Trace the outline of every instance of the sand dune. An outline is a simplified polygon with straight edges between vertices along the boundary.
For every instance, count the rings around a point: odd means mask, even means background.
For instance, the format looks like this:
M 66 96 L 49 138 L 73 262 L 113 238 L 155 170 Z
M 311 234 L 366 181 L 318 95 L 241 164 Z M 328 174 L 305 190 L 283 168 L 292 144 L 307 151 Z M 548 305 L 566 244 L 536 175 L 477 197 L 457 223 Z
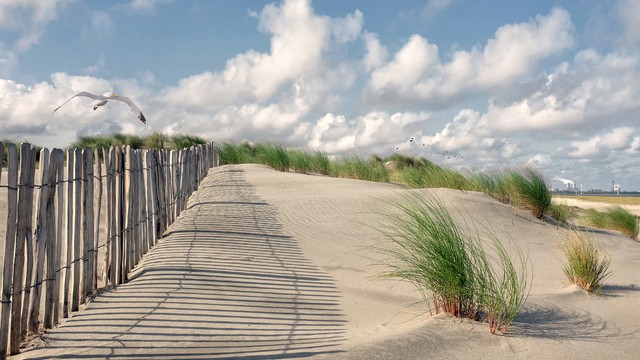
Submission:
M 369 247 L 384 241 L 374 228 L 380 221 L 379 213 L 388 208 L 390 202 L 397 201 L 405 190 L 386 184 L 294 174 L 279 173 L 265 167 L 245 167 L 247 180 L 255 186 L 259 196 L 276 207 L 285 231 L 295 237 L 310 260 L 333 277 L 343 297 L 341 304 L 348 320 L 345 347 L 349 350 L 339 358 L 354 359 L 384 359 L 483 358 L 490 359 L 513 358 L 550 359 L 617 358 L 636 359 L 640 354 L 640 291 L 640 244 L 616 232 L 593 230 L 600 244 L 611 253 L 613 272 L 600 296 L 590 295 L 574 287 L 567 287 L 562 270 L 563 258 L 560 243 L 563 229 L 539 221 L 523 210 L 516 211 L 484 194 L 447 189 L 425 190 L 441 199 L 455 216 L 471 223 L 478 221 L 496 232 L 501 239 L 514 241 L 528 254 L 532 269 L 532 287 L 522 315 L 518 317 L 506 336 L 491 336 L 486 325 L 429 314 L 428 304 L 412 305 L 421 298 L 411 285 L 374 279 L 383 268 L 376 266 L 378 256 Z
M 640 351 L 640 244 L 616 232 L 594 231 L 600 244 L 611 253 L 613 272 L 600 296 L 590 295 L 566 284 L 562 273 L 563 257 L 560 246 L 562 229 L 539 221 L 523 210 L 517 211 L 481 193 L 443 189 L 423 190 L 441 199 L 457 219 L 477 228 L 481 237 L 492 231 L 506 244 L 514 242 L 528 254 L 531 267 L 531 291 L 523 311 L 504 336 L 491 336 L 487 325 L 430 313 L 430 309 L 413 286 L 405 282 L 379 279 L 381 256 L 372 249 L 386 241 L 376 229 L 384 224 L 380 214 L 386 211 L 408 191 L 394 185 L 281 172 L 259 165 L 239 165 L 214 168 L 190 201 L 190 206 L 170 229 L 167 237 L 144 259 L 133 281 L 96 299 L 81 316 L 73 318 L 47 335 L 48 346 L 26 352 L 18 358 L 84 357 L 173 358 L 234 358 L 251 359 L 272 358 L 357 359 L 637 359 Z M 267 345 L 255 339 L 276 336 L 275 330 L 284 337 Z M 209 314 L 195 321 L 186 304 L 193 306 L 192 313 Z M 119 319 L 110 319 L 128 305 L 133 306 Z M 288 317 L 280 313 L 286 304 Z M 271 320 L 259 314 L 270 314 Z

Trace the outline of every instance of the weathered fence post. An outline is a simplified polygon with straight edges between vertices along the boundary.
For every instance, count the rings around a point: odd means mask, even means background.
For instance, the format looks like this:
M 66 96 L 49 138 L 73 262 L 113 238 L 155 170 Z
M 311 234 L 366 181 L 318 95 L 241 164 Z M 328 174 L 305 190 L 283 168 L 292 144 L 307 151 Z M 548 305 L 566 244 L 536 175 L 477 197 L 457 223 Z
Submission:
M 63 237 L 63 229 L 65 216 L 64 193 L 65 188 L 64 175 L 64 152 L 58 148 L 56 151 L 58 159 L 57 180 L 57 217 L 55 255 L 54 265 L 55 273 L 55 284 L 53 297 L 54 303 L 53 321 L 56 325 L 60 320 L 61 291 L 63 283 L 63 275 L 66 270 L 66 267 L 61 268 L 63 254 L 65 254 L 67 246 Z
M 75 158 L 75 151 L 69 148 L 66 152 L 67 157 L 66 174 L 66 181 L 67 191 L 65 203 L 66 207 L 66 213 L 65 217 L 66 221 L 66 229 L 63 249 L 62 254 L 64 258 L 63 284 L 61 289 L 62 293 L 62 317 L 67 319 L 69 310 L 69 303 L 71 272 L 71 262 L 73 251 L 73 235 L 74 231 L 73 212 L 73 198 Z
M 8 144 L 7 166 L 8 170 L 7 185 L 7 207 L 8 211 L 7 218 L 4 254 L 2 292 L 1 296 L 2 306 L 0 317 L 0 357 L 5 358 L 7 353 L 12 354 L 16 354 L 19 348 L 9 346 L 10 319 L 12 307 L 12 301 L 15 297 L 12 296 L 13 290 L 12 282 L 14 269 L 14 253 L 16 242 L 16 227 L 18 192 L 18 156 L 16 144 Z M 4 154 L 4 145 L 1 141 L 0 149 L 2 149 L 0 154 Z
M 25 243 L 30 243 L 32 239 L 33 183 L 33 178 L 35 170 L 35 149 L 29 144 L 21 144 L 20 159 L 20 181 L 18 185 L 19 190 L 18 201 L 18 209 L 16 239 L 13 279 L 13 293 L 11 313 L 11 323 L 9 349 L 11 355 L 19 353 L 20 338 L 23 334 L 23 330 L 26 330 L 26 318 L 23 324 L 23 306 L 24 300 L 23 295 L 28 293 L 23 290 L 23 279 L 25 264 Z
M 60 248 L 57 245 L 57 227 L 56 218 L 61 216 L 58 212 L 56 217 L 55 196 L 57 188 L 57 181 L 59 166 L 61 159 L 61 151 L 58 149 L 53 149 L 50 154 L 49 166 L 47 176 L 47 181 L 49 188 L 45 205 L 46 233 L 45 241 L 46 257 L 46 268 L 44 280 L 45 281 L 44 312 L 43 325 L 46 329 L 53 327 L 53 317 L 55 309 L 54 289 L 60 285 L 56 282 L 56 254 Z
M 48 198 L 49 188 L 47 185 L 47 179 L 49 164 L 49 150 L 45 148 L 40 150 L 40 155 L 38 179 L 40 182 L 40 190 L 37 197 L 36 217 L 37 217 L 34 240 L 33 256 L 35 261 L 34 267 L 35 267 L 32 280 L 27 274 L 27 280 L 31 281 L 33 285 L 33 290 L 30 295 L 31 299 L 31 307 L 27 301 L 26 305 L 30 311 L 28 322 L 28 330 L 34 333 L 37 332 L 39 324 L 38 321 L 40 306 L 41 290 L 41 286 L 45 256 L 45 245 L 47 228 L 46 213 L 46 202 Z
M 72 297 L 71 302 L 71 311 L 78 311 L 81 292 L 81 272 L 82 250 L 81 246 L 82 242 L 81 233 L 81 216 L 82 194 L 82 167 L 84 162 L 82 156 L 82 149 L 76 147 L 74 157 L 74 177 L 73 181 L 74 185 L 73 194 L 73 253 L 72 257 L 73 269 Z
M 98 259 L 100 244 L 100 235 L 101 215 L 103 191 L 102 172 L 102 163 L 100 159 L 100 153 L 98 149 L 94 149 L 94 165 L 93 176 L 97 183 L 98 192 L 97 193 L 97 204 L 94 208 L 95 217 L 93 221 L 94 225 L 93 247 L 94 251 L 92 259 L 92 290 L 98 289 L 98 266 L 99 262 Z

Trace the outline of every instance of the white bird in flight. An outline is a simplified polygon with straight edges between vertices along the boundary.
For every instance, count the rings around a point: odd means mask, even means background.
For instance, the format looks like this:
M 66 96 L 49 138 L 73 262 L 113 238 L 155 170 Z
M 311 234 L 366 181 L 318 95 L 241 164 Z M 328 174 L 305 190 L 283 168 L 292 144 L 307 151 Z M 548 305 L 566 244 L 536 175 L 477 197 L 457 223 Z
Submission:
M 53 112 L 57 111 L 61 107 L 68 102 L 74 98 L 80 96 L 88 97 L 95 100 L 100 101 L 94 105 L 93 110 L 96 110 L 98 107 L 106 105 L 109 100 L 115 100 L 124 102 L 128 104 L 132 111 L 142 123 L 146 124 L 146 119 L 140 110 L 134 102 L 129 98 L 120 96 L 113 92 L 107 92 L 102 95 L 97 95 L 82 91 L 76 94 L 55 109 Z

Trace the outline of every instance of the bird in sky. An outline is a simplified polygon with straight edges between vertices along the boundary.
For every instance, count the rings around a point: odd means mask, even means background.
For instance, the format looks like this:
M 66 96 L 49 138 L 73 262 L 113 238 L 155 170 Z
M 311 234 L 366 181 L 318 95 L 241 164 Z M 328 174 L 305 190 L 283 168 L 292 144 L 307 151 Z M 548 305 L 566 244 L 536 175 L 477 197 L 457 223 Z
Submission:
M 98 107 L 106 105 L 109 100 L 113 100 L 120 101 L 124 102 L 128 104 L 132 111 L 142 123 L 146 124 L 146 119 L 136 104 L 130 99 L 126 97 L 120 96 L 114 92 L 107 92 L 102 95 L 97 95 L 82 91 L 76 94 L 55 109 L 53 112 L 55 112 L 61 107 L 71 100 L 76 97 L 81 96 L 86 97 L 100 101 L 93 106 L 93 110 L 96 110 Z

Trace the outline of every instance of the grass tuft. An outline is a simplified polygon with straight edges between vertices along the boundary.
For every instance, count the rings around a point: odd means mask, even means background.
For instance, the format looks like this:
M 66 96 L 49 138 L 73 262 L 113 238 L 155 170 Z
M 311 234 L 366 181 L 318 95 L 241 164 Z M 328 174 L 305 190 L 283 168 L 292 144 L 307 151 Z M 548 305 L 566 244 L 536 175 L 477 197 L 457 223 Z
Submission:
M 482 247 L 478 236 L 470 236 L 460 228 L 440 201 L 413 192 L 414 196 L 397 205 L 400 214 L 390 215 L 391 230 L 385 232 L 395 246 L 380 250 L 391 258 L 388 264 L 391 269 L 384 276 L 403 279 L 412 282 L 425 297 L 433 300 L 436 312 L 442 311 L 457 317 L 465 317 L 475 320 L 488 320 L 491 333 L 505 332 L 522 307 L 527 293 L 526 261 L 518 249 L 520 263 L 519 271 L 511 260 L 507 251 L 496 238 L 491 244 L 492 256 L 488 255 Z
M 549 207 L 547 211 L 547 215 L 562 223 L 568 223 L 572 219 L 576 217 L 576 215 L 572 208 L 566 204 L 558 203 L 552 203 Z
M 632 238 L 635 239 L 637 238 L 639 230 L 637 217 L 619 205 L 614 205 L 606 208 L 606 213 L 608 217 L 608 224 L 611 229 L 619 231 Z
M 530 209 L 535 217 L 539 219 L 543 218 L 545 213 L 551 204 L 551 195 L 547 181 L 543 175 L 537 170 L 531 167 L 524 167 L 519 169 L 510 171 L 509 176 L 515 190 L 517 197 L 524 206 Z
M 563 270 L 569 282 L 580 286 L 585 290 L 590 292 L 594 291 L 598 291 L 602 288 L 604 280 L 610 275 L 610 258 L 602 254 L 592 237 L 584 237 L 577 231 L 573 230 L 568 232 L 564 240 L 564 252 L 567 262 Z

